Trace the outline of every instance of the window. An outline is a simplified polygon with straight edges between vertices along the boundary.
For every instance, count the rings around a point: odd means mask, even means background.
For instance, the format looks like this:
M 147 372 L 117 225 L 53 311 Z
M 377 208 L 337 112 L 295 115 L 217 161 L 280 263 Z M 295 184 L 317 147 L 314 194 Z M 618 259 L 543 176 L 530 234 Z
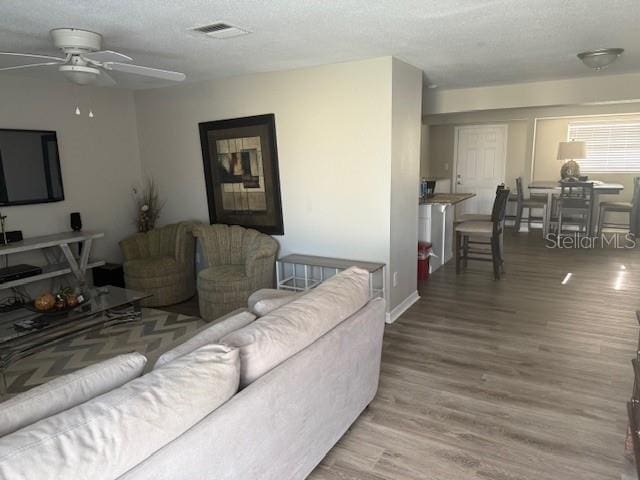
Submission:
M 587 158 L 579 161 L 581 172 L 640 172 L 640 119 L 634 120 L 590 122 L 579 122 L 569 123 L 568 134 L 569 140 L 584 141 L 586 144 Z

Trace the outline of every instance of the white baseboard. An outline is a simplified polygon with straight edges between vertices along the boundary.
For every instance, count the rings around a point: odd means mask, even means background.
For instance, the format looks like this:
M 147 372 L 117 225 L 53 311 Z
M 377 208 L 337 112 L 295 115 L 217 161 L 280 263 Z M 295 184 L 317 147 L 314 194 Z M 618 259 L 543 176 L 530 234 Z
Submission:
M 406 298 L 390 312 L 386 312 L 386 323 L 393 323 L 398 318 L 408 309 L 416 302 L 421 298 L 416 290 Z

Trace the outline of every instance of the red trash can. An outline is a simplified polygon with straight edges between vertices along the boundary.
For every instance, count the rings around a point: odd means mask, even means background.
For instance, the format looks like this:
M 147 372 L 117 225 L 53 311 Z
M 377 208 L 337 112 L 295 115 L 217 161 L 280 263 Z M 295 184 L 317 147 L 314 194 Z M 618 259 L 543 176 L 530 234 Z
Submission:
M 432 246 L 432 244 L 428 242 L 418 242 L 418 263 L 417 267 L 418 276 L 418 280 L 421 281 L 427 280 L 429 276 L 429 258 Z

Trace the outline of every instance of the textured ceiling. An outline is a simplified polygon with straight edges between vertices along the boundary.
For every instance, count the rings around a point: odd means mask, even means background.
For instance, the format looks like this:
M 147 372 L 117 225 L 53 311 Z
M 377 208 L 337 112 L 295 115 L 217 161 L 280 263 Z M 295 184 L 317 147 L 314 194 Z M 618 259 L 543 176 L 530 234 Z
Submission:
M 577 51 L 602 47 L 624 47 L 626 54 L 602 75 L 640 71 L 640 3 L 636 0 L 355 0 L 327 1 L 295 0 L 172 0 L 0 0 L 0 51 L 53 54 L 48 31 L 58 27 L 75 27 L 96 31 L 105 35 L 104 47 L 128 54 L 139 64 L 182 71 L 193 81 L 250 73 L 288 69 L 381 56 L 393 55 L 424 70 L 427 81 L 445 88 L 463 87 L 595 75 L 575 58 Z M 225 40 L 215 40 L 188 32 L 188 28 L 219 20 L 225 21 L 252 31 L 251 35 Z

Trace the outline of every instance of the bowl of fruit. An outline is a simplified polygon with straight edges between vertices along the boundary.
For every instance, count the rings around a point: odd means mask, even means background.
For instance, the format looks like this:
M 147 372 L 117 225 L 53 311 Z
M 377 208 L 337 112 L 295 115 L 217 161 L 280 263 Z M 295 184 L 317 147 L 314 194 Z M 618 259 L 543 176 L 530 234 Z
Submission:
M 49 315 L 55 315 L 68 312 L 87 302 L 87 295 L 80 293 L 69 287 L 61 288 L 57 293 L 46 292 L 38 296 L 30 303 L 26 305 L 27 308 L 38 313 Z

